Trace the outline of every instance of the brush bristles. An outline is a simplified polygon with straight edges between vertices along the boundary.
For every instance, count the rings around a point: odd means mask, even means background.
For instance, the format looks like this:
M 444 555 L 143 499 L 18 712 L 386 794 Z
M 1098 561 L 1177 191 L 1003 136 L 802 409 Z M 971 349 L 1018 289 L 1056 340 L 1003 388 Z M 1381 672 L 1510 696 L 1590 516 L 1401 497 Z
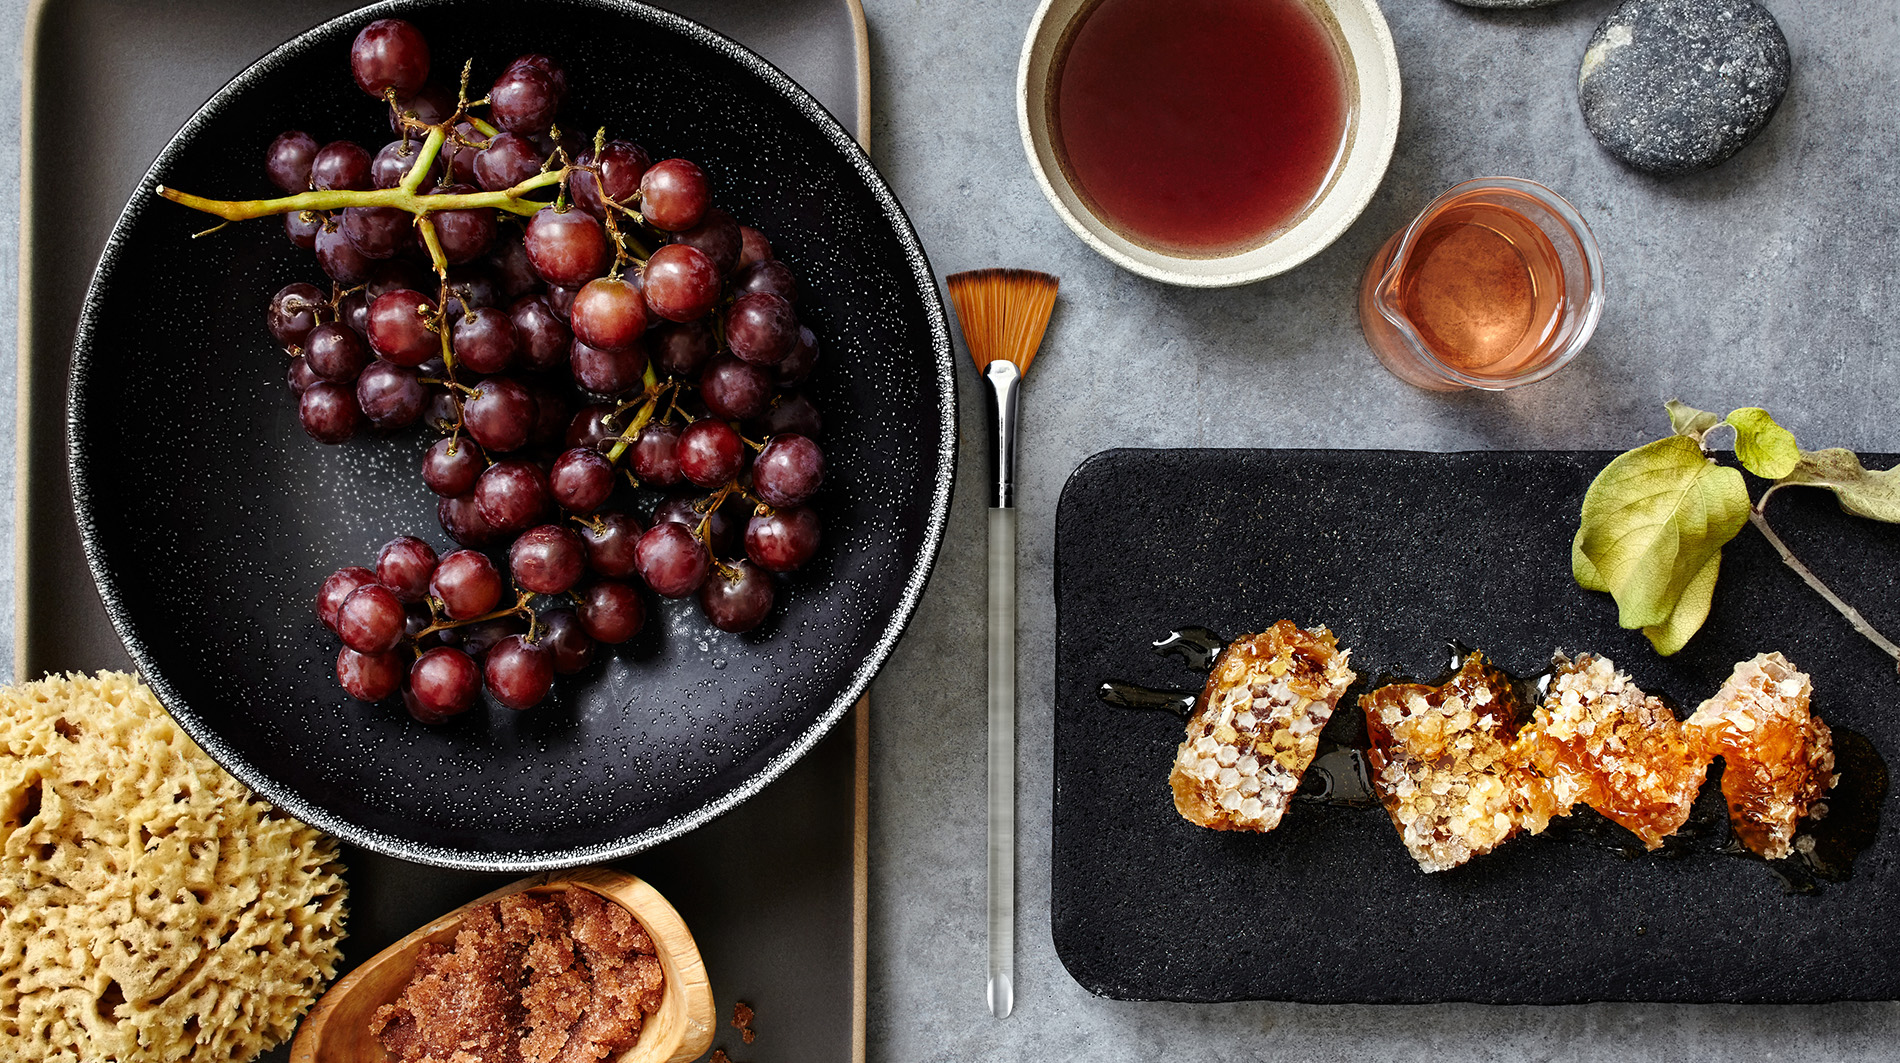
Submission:
M 1031 270 L 990 268 L 949 275 L 946 279 L 964 340 L 979 371 L 998 358 L 1009 360 L 1025 375 L 1035 356 L 1050 319 L 1057 292 L 1058 277 Z

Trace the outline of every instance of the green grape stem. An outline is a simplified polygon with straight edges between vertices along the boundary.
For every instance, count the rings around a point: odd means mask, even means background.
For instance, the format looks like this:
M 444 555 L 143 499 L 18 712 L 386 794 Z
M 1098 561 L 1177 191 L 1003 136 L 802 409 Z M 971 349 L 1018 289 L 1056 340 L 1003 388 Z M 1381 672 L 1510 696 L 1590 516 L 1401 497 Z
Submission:
M 526 197 L 532 192 L 559 184 L 568 172 L 565 168 L 542 173 L 502 191 L 435 195 L 422 195 L 401 186 L 370 191 L 336 190 L 311 191 L 273 199 L 226 201 L 206 198 L 161 185 L 157 189 L 159 196 L 187 207 L 231 221 L 247 220 L 304 210 L 332 211 L 355 207 L 395 207 L 420 216 L 442 211 L 493 208 L 528 217 L 550 204 Z

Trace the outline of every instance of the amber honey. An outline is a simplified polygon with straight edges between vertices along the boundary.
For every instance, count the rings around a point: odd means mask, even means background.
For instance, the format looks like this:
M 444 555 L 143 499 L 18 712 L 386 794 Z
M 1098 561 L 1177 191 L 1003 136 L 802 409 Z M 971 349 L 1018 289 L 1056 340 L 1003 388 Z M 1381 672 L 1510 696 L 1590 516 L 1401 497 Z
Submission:
M 1494 178 L 1461 184 L 1435 201 L 1408 227 L 1392 237 L 1370 263 L 1361 289 L 1361 321 L 1368 343 L 1386 367 L 1406 381 L 1431 389 L 1505 388 L 1543 378 L 1574 356 L 1589 338 L 1601 309 L 1601 268 L 1593 236 L 1572 207 L 1553 192 L 1531 182 Z

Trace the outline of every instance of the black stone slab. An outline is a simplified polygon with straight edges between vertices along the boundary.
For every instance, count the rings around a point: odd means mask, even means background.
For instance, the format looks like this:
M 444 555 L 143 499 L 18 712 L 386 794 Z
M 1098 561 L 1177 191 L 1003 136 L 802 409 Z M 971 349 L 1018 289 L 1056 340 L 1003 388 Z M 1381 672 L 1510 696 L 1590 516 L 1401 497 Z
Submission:
M 1570 578 L 1569 549 L 1582 493 L 1611 453 L 1410 453 L 1359 451 L 1113 450 L 1088 459 L 1069 480 L 1059 506 L 1056 549 L 1057 659 L 1052 914 L 1054 945 L 1071 974 L 1090 992 L 1121 999 L 1549 1003 L 1599 1000 L 1797 1002 L 1899 997 L 1900 818 L 1887 809 L 1851 880 L 1793 896 L 1764 862 L 1707 851 L 1631 858 L 1574 836 L 1520 839 L 1457 870 L 1425 876 L 1402 848 L 1384 811 L 1296 802 L 1278 830 L 1264 836 L 1202 830 L 1175 813 L 1166 779 L 1182 725 L 1167 713 L 1109 708 L 1094 696 L 1102 680 L 1197 689 L 1203 676 L 1148 648 L 1176 625 L 1201 624 L 1232 636 L 1286 618 L 1331 626 L 1362 676 L 1437 673 L 1449 638 L 1483 649 L 1512 671 L 1537 671 L 1555 645 L 1608 654 L 1646 689 L 1675 698 L 1685 712 L 1714 692 L 1737 660 L 1778 649 L 1814 675 L 1814 709 L 1832 725 L 1865 734 L 1884 759 L 1900 750 L 1900 679 L 1888 660 L 1788 571 L 1752 528 L 1727 548 L 1710 624 L 1676 657 L 1660 658 L 1639 633 L 1617 629 L 1613 601 L 1579 589 Z M 1841 515 L 1828 494 L 1782 492 L 1769 516 L 1787 542 L 1884 631 L 1900 630 L 1900 529 Z M 1327 738 L 1361 740 L 1360 681 L 1335 716 Z

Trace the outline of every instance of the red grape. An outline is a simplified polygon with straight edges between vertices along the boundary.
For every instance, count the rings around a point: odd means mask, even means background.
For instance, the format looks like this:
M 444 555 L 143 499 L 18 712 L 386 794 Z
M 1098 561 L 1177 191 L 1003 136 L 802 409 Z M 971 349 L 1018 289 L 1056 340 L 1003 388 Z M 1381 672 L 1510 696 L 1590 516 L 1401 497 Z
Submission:
M 778 295 L 767 292 L 754 292 L 738 296 L 727 310 L 724 319 L 725 333 L 728 345 L 735 356 L 751 364 L 770 367 L 782 361 L 797 341 L 799 325 L 790 302 Z
M 376 574 L 364 566 L 350 566 L 341 569 L 329 576 L 320 587 L 314 603 L 315 610 L 321 621 L 334 632 L 337 627 L 337 613 L 344 599 L 360 587 L 376 582 Z
M 566 320 L 551 307 L 544 295 L 525 296 L 513 304 L 510 312 L 521 355 L 527 367 L 534 370 L 548 370 L 563 364 L 568 360 L 573 337 Z
M 672 242 L 696 247 L 708 256 L 721 277 L 731 274 L 738 264 L 742 251 L 742 238 L 738 224 L 725 210 L 714 207 L 707 210 L 698 224 L 675 234 Z
M 464 712 L 473 706 L 483 686 L 482 670 L 469 655 L 462 650 L 448 647 L 435 647 L 419 656 L 409 670 L 409 687 L 420 707 L 432 718 L 423 722 L 439 722 Z
M 793 387 L 801 384 L 810 377 L 818 362 L 819 350 L 816 338 L 810 329 L 801 325 L 798 329 L 798 337 L 793 347 L 775 368 L 776 380 L 780 387 Z
M 327 299 L 322 291 L 315 286 L 304 282 L 293 282 L 278 291 L 271 299 L 267 312 L 267 325 L 274 339 L 287 349 L 302 346 L 307 335 L 318 323 L 318 314 L 327 304 Z
M 266 150 L 266 171 L 270 180 L 287 194 L 296 194 L 308 190 L 312 163 L 320 147 L 313 138 L 303 131 L 291 130 L 280 134 Z
M 567 448 L 603 450 L 608 441 L 617 438 L 618 433 L 607 421 L 616 408 L 613 403 L 595 402 L 582 406 L 572 419 L 567 430 L 564 441 Z
M 500 601 L 504 589 L 501 576 L 487 556 L 472 549 L 462 549 L 441 558 L 430 581 L 430 591 L 442 604 L 444 612 L 453 620 L 468 620 L 492 611 Z
M 616 579 L 633 577 L 638 572 L 636 552 L 637 544 L 644 531 L 639 521 L 629 514 L 618 512 L 599 513 L 594 521 L 583 523 L 580 533 L 586 546 L 589 566 L 598 574 Z
M 294 356 L 289 361 L 287 371 L 287 383 L 293 394 L 300 396 L 312 385 L 322 380 L 309 367 L 302 356 Z
M 495 307 L 475 307 L 462 315 L 451 330 L 452 349 L 459 366 L 477 373 L 488 374 L 503 372 L 512 365 L 517 349 L 516 332 L 510 314 Z
M 339 226 L 319 229 L 315 236 L 314 249 L 320 267 L 337 285 L 352 286 L 363 284 L 368 278 L 373 261 L 364 257 L 350 242 Z
M 440 498 L 437 509 L 438 521 L 448 535 L 464 547 L 485 547 L 505 538 L 505 534 L 481 517 L 472 489 L 467 495 Z
M 644 623 L 645 608 L 638 591 L 629 584 L 611 580 L 601 580 L 580 591 L 577 616 L 586 634 L 599 642 L 612 645 L 624 642 L 636 635 Z
M 761 501 L 774 508 L 800 506 L 815 494 L 823 480 L 824 462 L 821 449 L 808 438 L 794 433 L 774 436 L 759 453 L 753 462 L 752 477 L 754 492 Z
M 466 494 L 471 491 L 486 461 L 478 445 L 466 438 L 453 437 L 437 440 L 424 455 L 421 473 L 424 483 L 437 495 L 450 498 Z
M 352 245 L 366 258 L 379 260 L 391 258 L 414 243 L 415 235 L 412 215 L 407 211 L 393 207 L 350 207 L 343 211 L 342 230 Z
M 483 380 L 463 403 L 465 426 L 470 435 L 491 454 L 512 451 L 526 443 L 534 421 L 535 411 L 532 396 L 519 384 L 504 375 Z
M 436 309 L 434 301 L 414 290 L 401 288 L 375 296 L 370 306 L 368 317 L 368 340 L 378 355 L 398 365 L 417 367 L 440 353 L 441 337 L 430 328 L 430 318 Z
M 660 503 L 653 515 L 653 523 L 673 522 L 684 525 L 697 535 L 703 524 L 705 531 L 705 542 L 713 554 L 721 557 L 733 555 L 738 544 L 736 527 L 725 506 L 702 513 L 698 505 L 705 499 L 696 500 L 688 497 L 673 497 Z
M 397 598 L 406 603 L 418 603 L 428 598 L 431 578 L 437 565 L 437 554 L 426 542 L 413 536 L 401 536 L 385 544 L 379 552 L 375 569 L 377 582 L 394 593 Z
M 606 142 L 600 154 L 584 153 L 575 161 L 582 168 L 574 172 L 570 180 L 570 190 L 576 205 L 598 217 L 604 217 L 607 211 L 601 192 L 604 185 L 606 197 L 623 206 L 629 205 L 630 198 L 639 190 L 641 179 L 650 164 L 649 156 L 639 145 L 623 140 Z M 599 170 L 600 180 L 596 180 L 594 169 Z
M 674 321 L 691 321 L 706 316 L 717 302 L 720 292 L 720 275 L 709 258 L 696 248 L 681 244 L 668 244 L 657 249 L 647 263 L 643 275 L 646 302 L 656 315 Z
M 699 382 L 701 399 L 715 417 L 736 421 L 753 420 L 767 409 L 774 391 L 774 383 L 768 371 L 726 355 L 719 355 L 701 373 Z
M 559 525 L 545 523 L 522 534 L 509 549 L 510 570 L 515 582 L 524 589 L 537 594 L 559 594 L 574 586 L 586 569 L 586 549 L 578 534 Z
M 662 487 L 674 487 L 684 482 L 679 457 L 680 428 L 669 423 L 651 422 L 641 429 L 629 451 L 630 466 L 635 476 L 647 486 Z
M 528 709 L 544 700 L 552 686 L 555 675 L 553 653 L 541 644 L 528 642 L 524 635 L 516 634 L 503 638 L 490 649 L 484 663 L 484 674 L 489 691 L 506 707 L 519 711 Z
M 732 282 L 732 292 L 735 296 L 757 292 L 776 294 L 790 302 L 797 299 L 797 286 L 795 276 L 788 266 L 777 260 L 766 260 L 741 269 Z
M 680 471 L 685 479 L 700 487 L 717 488 L 733 480 L 744 467 L 746 448 L 744 441 L 730 425 L 716 419 L 704 419 L 687 426 L 680 434 L 677 445 L 677 460 Z
M 591 514 L 610 497 L 615 486 L 615 469 L 599 451 L 585 448 L 572 448 L 563 452 L 554 462 L 549 472 L 549 487 L 555 502 L 568 511 L 583 515 Z
M 573 675 L 583 670 L 594 660 L 598 644 L 586 631 L 574 610 L 562 608 L 547 611 L 540 618 L 545 629 L 539 641 L 552 652 L 555 671 L 562 675 Z
M 394 652 L 362 654 L 346 646 L 341 649 L 337 659 L 336 672 L 339 683 L 350 696 L 365 702 L 378 702 L 390 696 L 401 686 L 403 675 L 403 656 Z
M 413 424 L 421 417 L 427 397 L 417 370 L 378 359 L 365 368 L 357 379 L 355 390 L 356 403 L 368 420 L 378 429 L 393 430 Z
M 524 236 L 524 246 L 535 269 L 550 284 L 576 289 L 593 278 L 604 275 L 614 258 L 607 236 L 599 220 L 581 210 L 558 211 L 551 206 L 540 210 L 528 222 Z
M 738 268 L 743 269 L 757 263 L 774 259 L 773 250 L 769 242 L 762 232 L 754 227 L 741 225 L 740 230 L 742 245 Z
M 665 231 L 678 232 L 690 229 L 699 223 L 710 206 L 710 188 L 707 176 L 700 167 L 686 159 L 674 158 L 655 163 L 645 171 L 640 181 L 642 217 L 650 224 Z
M 283 215 L 286 234 L 293 245 L 304 250 L 314 250 L 317 236 L 323 225 L 323 215 L 313 211 L 291 211 Z
M 729 566 L 714 570 L 700 589 L 698 599 L 703 611 L 716 628 L 729 632 L 743 632 L 752 630 L 762 623 L 774 604 L 775 590 L 771 576 L 762 568 L 747 560 L 741 560 Z
M 462 209 L 434 212 L 429 215 L 436 230 L 439 244 L 449 264 L 468 263 L 486 254 L 494 242 L 498 229 L 495 211 L 491 209 Z M 431 195 L 464 194 L 474 192 L 474 188 L 460 183 L 439 186 Z
M 299 401 L 299 415 L 302 426 L 310 437 L 323 444 L 339 444 L 351 437 L 361 423 L 362 416 L 352 391 L 347 386 L 320 380 L 304 390 Z
M 753 516 L 746 527 L 745 550 L 748 557 L 762 567 L 775 572 L 788 572 L 803 566 L 816 552 L 820 544 L 820 523 L 816 514 L 807 507 L 793 507 Z
M 311 188 L 318 190 L 347 190 L 366 191 L 372 188 L 372 157 L 368 151 L 355 143 L 347 141 L 334 141 L 320 148 L 312 159 L 310 175 Z
M 758 421 L 763 435 L 798 434 L 814 440 L 822 434 L 822 420 L 816 407 L 803 392 L 780 397 Z
M 506 131 L 490 139 L 489 144 L 476 155 L 474 169 L 477 182 L 482 189 L 489 191 L 503 191 L 540 173 L 543 157 L 527 138 Z
M 641 291 L 624 278 L 602 277 L 587 282 L 577 293 L 570 309 L 570 323 L 575 336 L 594 348 L 615 349 L 630 347 L 648 326 L 646 307 Z
M 517 533 L 531 527 L 543 518 L 550 508 L 551 498 L 546 477 L 539 465 L 523 459 L 512 458 L 496 462 L 479 476 L 474 491 L 475 502 L 483 519 L 504 533 Z
M 553 79 L 544 71 L 528 65 L 516 65 L 508 68 L 494 83 L 489 94 L 491 119 L 497 127 L 514 134 L 525 135 L 546 132 L 553 123 L 560 100 Z
M 338 610 L 336 629 L 344 644 L 359 653 L 368 655 L 388 652 L 400 645 L 404 630 L 406 615 L 402 602 L 391 589 L 377 582 L 361 586 L 344 599 Z
M 378 19 L 364 27 L 354 40 L 350 53 L 351 72 L 359 88 L 372 97 L 381 98 L 392 89 L 398 98 L 411 96 L 423 88 L 427 80 L 430 57 L 428 45 L 421 31 L 411 23 L 398 19 Z
M 590 346 L 577 336 L 571 345 L 570 366 L 574 381 L 585 390 L 602 395 L 615 395 L 638 387 L 642 382 L 647 362 L 644 350 L 639 345 L 607 350 Z
M 354 332 L 341 324 L 327 323 L 314 327 L 304 339 L 304 361 L 315 375 L 323 379 L 339 383 L 352 383 L 370 361 L 369 353 L 362 339 Z
M 694 593 L 705 580 L 710 567 L 710 561 L 701 542 L 682 524 L 667 522 L 656 524 L 641 536 L 635 548 L 636 566 L 641 576 L 656 593 L 668 598 L 682 598 Z
M 652 362 L 658 370 L 680 379 L 696 378 L 717 349 L 717 342 L 709 322 L 702 320 L 682 323 L 663 323 L 648 334 L 648 345 Z

